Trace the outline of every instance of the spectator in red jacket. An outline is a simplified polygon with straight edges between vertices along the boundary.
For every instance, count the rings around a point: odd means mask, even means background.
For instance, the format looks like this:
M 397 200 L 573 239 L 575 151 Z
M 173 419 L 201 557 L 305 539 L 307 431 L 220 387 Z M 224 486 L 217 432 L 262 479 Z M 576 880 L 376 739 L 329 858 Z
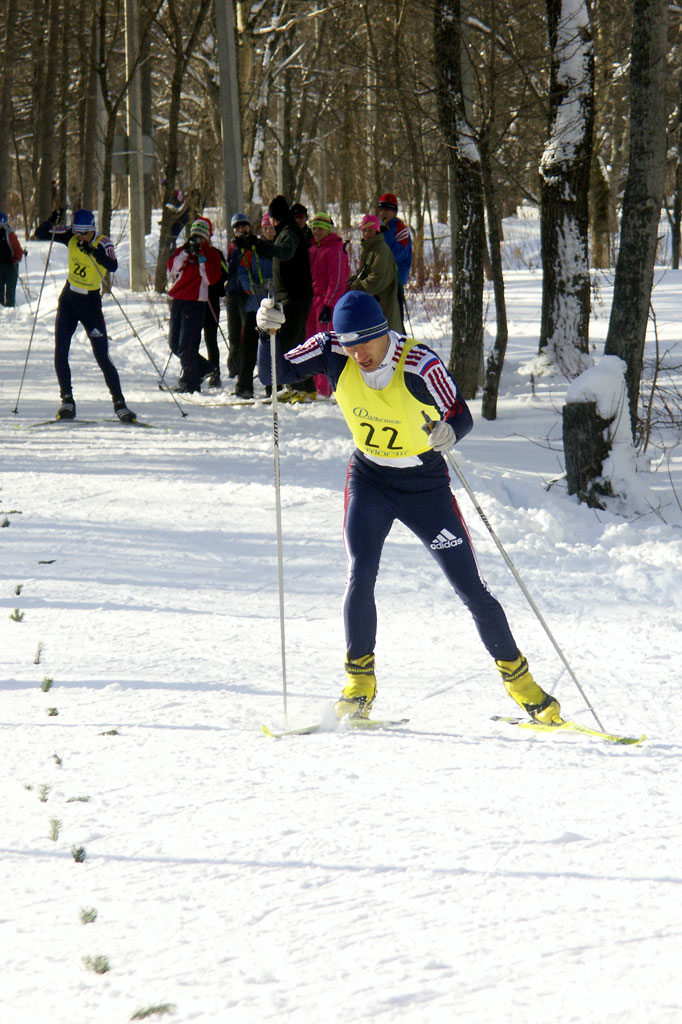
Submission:
M 210 244 L 210 230 L 206 219 L 198 218 L 191 225 L 188 241 L 180 248 L 176 248 L 168 260 L 169 282 L 168 293 L 172 299 L 170 316 L 169 345 L 172 352 L 180 358 L 182 369 L 176 390 L 185 393 L 200 392 L 202 379 L 214 370 L 212 364 L 199 353 L 199 344 L 206 314 L 210 286 L 216 283 L 222 275 L 221 253 Z
M 0 212 L 0 305 L 7 307 L 14 307 L 19 268 L 24 251 L 16 235 L 11 229 L 7 216 L 4 212 Z

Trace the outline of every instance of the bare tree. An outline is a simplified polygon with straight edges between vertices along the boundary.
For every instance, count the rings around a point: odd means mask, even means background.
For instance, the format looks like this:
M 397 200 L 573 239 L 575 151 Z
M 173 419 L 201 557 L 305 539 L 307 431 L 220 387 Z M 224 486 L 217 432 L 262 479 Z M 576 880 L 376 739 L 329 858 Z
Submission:
M 629 403 L 631 432 L 635 435 L 644 346 L 651 295 L 658 229 L 663 195 L 666 159 L 666 123 L 665 92 L 668 0 L 634 0 L 630 79 L 630 159 L 622 212 L 620 245 L 617 263 L 611 314 L 604 356 L 618 356 L 625 364 L 625 382 L 614 373 L 609 408 L 618 408 L 619 390 Z M 569 490 L 594 505 L 605 491 L 600 475 L 603 462 L 610 450 L 611 422 L 601 418 L 599 404 L 590 400 L 564 405 L 564 444 Z
M 170 228 L 178 213 L 171 202 L 177 183 L 180 142 L 180 115 L 182 100 L 182 86 L 189 63 L 200 36 L 200 31 L 212 0 L 200 0 L 198 6 L 189 0 L 167 0 L 159 25 L 168 43 L 172 56 L 172 66 L 169 93 L 169 106 L 167 118 L 167 132 L 162 219 L 155 277 L 155 291 L 164 292 L 166 283 L 166 264 L 170 241 Z
M 10 149 L 8 142 L 12 135 L 11 128 L 11 111 L 13 76 L 13 68 L 12 57 L 13 52 L 17 10 L 17 0 L 8 0 L 6 8 L 6 17 L 4 29 L 4 43 L 3 52 L 0 58 L 0 137 L 4 144 L 0 146 L 0 209 L 6 209 L 10 178 Z
M 633 22 L 630 81 L 631 85 L 630 112 L 631 131 L 629 169 L 622 209 L 620 244 L 616 270 L 612 308 L 605 348 L 605 355 L 617 355 L 627 363 L 626 378 L 633 435 L 637 416 L 639 387 L 650 302 L 660 214 L 663 197 L 666 161 L 666 119 L 665 98 L 668 3 L 664 0 L 635 0 Z
M 452 345 L 448 367 L 457 380 L 465 397 L 472 398 L 476 395 L 483 349 L 483 323 L 482 316 L 484 252 L 485 248 L 483 191 L 480 156 L 473 129 L 466 115 L 461 62 L 462 45 L 460 0 L 434 0 L 434 57 L 436 72 L 436 90 L 440 123 L 454 176 L 457 213 L 456 249 L 453 258 Z
M 594 93 L 594 60 L 587 0 L 547 0 L 547 18 L 551 57 L 549 134 L 540 166 L 542 210 L 541 222 L 543 279 L 543 294 L 539 351 L 550 368 L 556 367 L 571 378 L 589 366 L 589 339 L 590 286 L 588 247 L 589 207 L 588 203 L 591 161 Z

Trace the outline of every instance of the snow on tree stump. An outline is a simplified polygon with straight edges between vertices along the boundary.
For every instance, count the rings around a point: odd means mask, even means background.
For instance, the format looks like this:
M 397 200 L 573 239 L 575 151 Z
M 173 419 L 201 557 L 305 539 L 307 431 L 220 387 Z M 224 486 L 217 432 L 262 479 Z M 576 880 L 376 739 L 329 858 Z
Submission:
M 598 415 L 596 400 L 572 403 L 564 405 L 562 410 L 564 451 L 569 494 L 576 494 L 580 500 L 595 508 L 604 508 L 599 496 L 612 496 L 610 484 L 601 479 L 601 467 L 610 452 L 609 428 L 614 419 L 604 419 Z

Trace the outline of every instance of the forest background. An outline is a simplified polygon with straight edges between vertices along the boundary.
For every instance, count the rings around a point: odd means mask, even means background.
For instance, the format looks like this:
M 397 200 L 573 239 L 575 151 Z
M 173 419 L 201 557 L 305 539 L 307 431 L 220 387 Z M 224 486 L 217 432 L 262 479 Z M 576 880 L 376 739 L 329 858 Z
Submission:
M 521 6 L 504 0 L 337 0 L 328 4 L 297 0 L 96 0 L 8 0 L 4 19 L 0 124 L 0 206 L 29 233 L 56 206 L 97 208 L 101 231 L 110 231 L 112 210 L 128 207 L 127 142 L 129 83 L 139 75 L 141 128 L 145 138 L 144 233 L 150 235 L 152 211 L 161 209 L 161 230 L 153 288 L 164 291 L 167 247 L 178 188 L 191 215 L 209 206 L 224 209 L 223 230 L 232 212 L 225 194 L 225 136 L 236 128 L 225 123 L 225 56 L 220 51 L 220 26 L 226 18 L 233 36 L 232 103 L 238 93 L 236 173 L 245 210 L 255 221 L 276 192 L 316 209 L 330 209 L 345 237 L 360 213 L 374 209 L 382 192 L 394 192 L 415 240 L 411 292 L 449 297 L 452 328 L 450 367 L 468 398 L 483 386 L 483 416 L 494 419 L 507 336 L 501 249 L 503 219 L 525 204 L 538 208 L 542 224 L 543 305 L 536 371 L 577 377 L 592 365 L 588 329 L 594 270 L 617 265 L 611 327 L 603 352 L 623 358 L 633 436 L 640 445 L 646 432 L 646 398 L 641 392 L 644 339 L 651 322 L 650 299 L 654 263 L 660 258 L 660 216 L 668 217 L 670 245 L 664 258 L 678 268 L 682 219 L 682 70 L 678 5 L 660 0 L 534 0 Z M 483 274 L 494 280 L 496 339 L 484 370 Z M 591 421 L 564 442 L 585 449 L 605 431 L 593 408 Z M 135 9 L 138 45 L 126 53 L 126 20 Z M 583 481 L 588 499 L 594 498 L 600 458 Z M 445 239 L 437 226 L 450 225 Z

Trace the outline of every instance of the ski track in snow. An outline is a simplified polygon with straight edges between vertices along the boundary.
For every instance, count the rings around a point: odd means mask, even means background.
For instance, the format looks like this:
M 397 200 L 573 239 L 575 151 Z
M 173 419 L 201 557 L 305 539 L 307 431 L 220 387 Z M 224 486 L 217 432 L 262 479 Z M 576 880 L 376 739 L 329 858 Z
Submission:
M 509 273 L 510 342 L 496 422 L 486 423 L 474 401 L 475 429 L 454 454 L 607 729 L 649 737 L 640 747 L 613 747 L 576 736 L 531 735 L 489 718 L 514 712 L 470 620 L 420 544 L 398 525 L 387 540 L 377 591 L 379 611 L 377 716 L 411 718 L 405 729 L 390 733 L 317 735 L 274 742 L 260 735 L 260 724 L 283 725 L 270 408 L 219 406 L 227 391 L 186 403 L 183 419 L 113 301 L 104 299 L 113 355 L 130 405 L 154 431 L 102 422 L 113 410 L 83 332 L 74 337 L 71 359 L 78 414 L 96 424 L 29 426 L 52 417 L 58 404 L 52 366 L 53 313 L 64 276 L 64 255 L 53 250 L 18 412 L 13 412 L 48 245 L 30 243 L 32 306 L 0 311 L 0 381 L 2 574 L 0 621 L 2 802 L 0 945 L 5 953 L 0 1018 L 10 1024 L 114 1024 L 153 1004 L 172 1004 L 171 1022 L 436 1024 L 441 1021 L 672 1024 L 682 1017 L 678 962 L 682 938 L 680 621 L 682 613 L 682 461 L 678 448 L 646 481 L 659 514 L 629 517 L 585 509 L 566 496 L 562 474 L 561 405 L 566 382 L 556 377 L 528 382 L 540 308 L 540 274 Z M 341 529 L 345 467 L 352 447 L 335 404 L 280 409 L 289 725 L 315 722 L 342 686 L 344 554 Z M 594 721 L 460 486 L 457 494 L 476 546 L 482 573 L 497 594 L 539 681 L 557 693 L 567 714 L 588 725 Z M 158 365 L 166 365 L 165 300 L 120 290 L 116 293 Z M 680 274 L 656 275 L 658 333 L 673 346 L 679 334 Z M 108 956 L 109 973 L 87 971 L 83 957 Z M 597 347 L 605 331 L 604 312 L 592 331 Z M 81 924 L 83 907 L 97 908 L 97 921 Z M 49 838 L 52 818 L 62 823 L 57 840 Z M 73 861 L 74 846 L 87 850 L 84 863 Z

